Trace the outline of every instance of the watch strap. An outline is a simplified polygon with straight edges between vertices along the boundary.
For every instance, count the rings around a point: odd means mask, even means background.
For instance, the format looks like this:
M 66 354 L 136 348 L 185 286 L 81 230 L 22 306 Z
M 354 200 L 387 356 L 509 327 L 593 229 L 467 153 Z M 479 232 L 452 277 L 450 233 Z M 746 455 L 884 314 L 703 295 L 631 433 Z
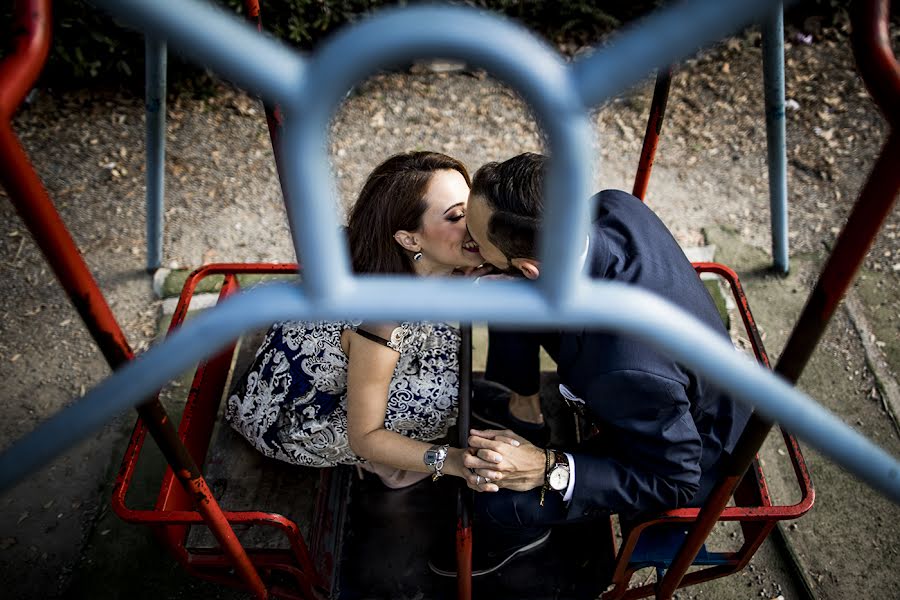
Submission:
M 553 450 L 554 457 L 554 461 L 553 466 L 560 465 L 564 465 L 568 470 L 570 467 L 568 457 L 564 451 Z
M 551 450 L 547 449 L 544 449 L 545 457 L 544 479 L 540 491 L 540 507 L 544 507 L 544 501 L 546 492 L 549 487 L 549 474 L 551 463 Z
M 443 475 L 442 470 L 446 459 L 449 454 L 449 443 L 442 445 L 432 445 L 425 453 L 423 458 L 424 464 L 433 470 L 432 480 L 435 481 Z

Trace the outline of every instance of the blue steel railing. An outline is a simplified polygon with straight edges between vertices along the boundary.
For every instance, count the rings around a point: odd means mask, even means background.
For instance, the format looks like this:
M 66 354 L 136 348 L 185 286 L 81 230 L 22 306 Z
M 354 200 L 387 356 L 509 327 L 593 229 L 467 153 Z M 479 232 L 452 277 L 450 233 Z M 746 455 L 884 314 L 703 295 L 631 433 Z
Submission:
M 773 265 L 779 273 L 786 274 L 789 270 L 788 232 L 787 185 L 787 168 L 785 122 L 784 38 L 783 7 L 781 3 L 776 3 L 776 7 L 763 22 L 762 31 L 763 63 L 766 129 L 767 135 L 767 162 L 768 168 Z
M 748 359 L 689 314 L 657 295 L 615 282 L 589 280 L 577 266 L 589 221 L 590 128 L 587 108 L 634 83 L 648 71 L 664 66 L 753 20 L 765 17 L 777 2 L 704 0 L 682 4 L 652 15 L 608 47 L 567 66 L 557 54 L 526 31 L 507 22 L 468 9 L 428 7 L 386 11 L 335 36 L 314 55 L 306 57 L 257 32 L 236 17 L 196 0 L 95 0 L 110 12 L 284 108 L 286 123 L 280 154 L 296 160 L 285 164 L 286 203 L 295 249 L 305 268 L 301 284 L 278 283 L 243 292 L 190 321 L 164 341 L 112 375 L 77 402 L 55 415 L 0 455 L 0 490 L 10 486 L 126 409 L 142 402 L 191 365 L 211 356 L 244 333 L 285 319 L 447 320 L 484 321 L 513 326 L 592 327 L 639 338 L 691 368 L 800 437 L 886 495 L 900 503 L 900 463 L 798 390 Z M 329 118 L 351 85 L 381 67 L 421 55 L 457 58 L 486 67 L 519 91 L 531 105 L 546 132 L 552 154 L 545 194 L 550 200 L 541 244 L 542 276 L 538 282 L 492 282 L 477 287 L 462 279 L 418 279 L 390 276 L 353 276 L 338 225 L 337 206 L 325 150 Z
M 163 253 L 164 194 L 165 184 L 166 99 L 167 47 L 164 41 L 148 36 L 145 40 L 145 92 L 146 131 L 145 136 L 146 160 L 146 223 L 147 245 L 147 270 L 152 273 L 161 266 Z
M 763 22 L 763 65 L 771 230 L 773 265 L 777 272 L 785 274 L 789 271 L 787 185 L 785 129 L 785 105 L 783 22 L 783 5 L 779 2 Z M 165 121 L 165 103 L 167 50 L 164 42 L 148 37 L 145 46 L 146 159 L 145 163 L 147 188 L 146 193 L 147 269 L 151 274 L 162 266 L 163 256 L 164 222 Z

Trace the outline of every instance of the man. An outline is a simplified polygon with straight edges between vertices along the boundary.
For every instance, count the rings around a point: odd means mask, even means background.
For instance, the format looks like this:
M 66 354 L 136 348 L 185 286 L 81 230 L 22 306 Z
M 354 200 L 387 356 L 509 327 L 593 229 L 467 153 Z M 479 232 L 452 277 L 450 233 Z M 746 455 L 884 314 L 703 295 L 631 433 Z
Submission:
M 547 539 L 550 525 L 597 518 L 615 511 L 626 521 L 641 513 L 702 504 L 717 480 L 717 467 L 734 446 L 751 412 L 710 385 L 706 380 L 637 339 L 600 331 L 583 330 L 525 335 L 525 355 L 533 351 L 527 346 L 539 339 L 557 363 L 561 393 L 599 432 L 573 449 L 539 447 L 509 431 L 473 430 L 470 440 L 473 456 L 466 457 L 466 466 L 475 469 L 477 493 L 473 569 L 476 574 L 488 573 Z M 622 191 L 608 190 L 595 195 L 596 214 L 582 259 L 590 277 L 620 281 L 660 294 L 728 338 L 713 302 L 687 258 L 663 223 L 640 200 Z M 546 156 L 525 153 L 501 163 L 487 163 L 475 174 L 468 204 L 467 225 L 484 258 L 500 270 L 518 272 L 530 279 L 539 279 L 543 267 L 537 257 L 537 237 L 543 210 L 543 184 Z M 491 368 L 513 390 L 517 373 L 522 373 L 514 332 L 504 332 L 503 353 L 492 352 L 491 360 L 509 363 Z M 519 426 L 523 420 L 534 422 L 534 397 L 527 391 L 512 398 L 531 407 L 493 409 L 492 414 Z M 451 576 L 456 567 L 431 565 L 436 572 Z

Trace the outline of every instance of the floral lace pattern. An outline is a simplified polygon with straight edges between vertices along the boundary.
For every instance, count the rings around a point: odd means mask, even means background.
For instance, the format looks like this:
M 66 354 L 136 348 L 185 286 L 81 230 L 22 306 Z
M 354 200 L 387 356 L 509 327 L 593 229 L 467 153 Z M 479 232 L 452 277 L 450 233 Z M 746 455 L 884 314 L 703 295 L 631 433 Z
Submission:
M 297 465 L 320 467 L 363 462 L 350 448 L 347 433 L 347 360 L 340 343 L 342 331 L 356 328 L 357 324 L 348 322 L 301 322 L 294 321 L 273 324 L 257 352 L 254 361 L 227 399 L 225 419 L 264 455 Z M 459 333 L 455 328 L 439 323 L 401 323 L 400 356 L 390 384 L 384 428 L 421 441 L 431 441 L 445 436 L 449 427 L 456 423 L 458 391 L 458 361 Z

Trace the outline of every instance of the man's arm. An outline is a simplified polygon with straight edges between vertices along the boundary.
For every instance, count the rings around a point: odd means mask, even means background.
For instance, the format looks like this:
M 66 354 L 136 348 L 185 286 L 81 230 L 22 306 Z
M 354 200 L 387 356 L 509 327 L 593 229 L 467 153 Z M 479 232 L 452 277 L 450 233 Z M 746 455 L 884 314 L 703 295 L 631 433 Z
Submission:
M 599 511 L 631 513 L 640 511 L 665 509 L 684 506 L 699 488 L 702 443 L 689 410 L 690 406 L 684 388 L 679 382 L 641 371 L 621 370 L 595 377 L 585 399 L 591 410 L 611 426 L 612 431 L 602 429 L 599 435 L 614 445 L 611 449 L 608 443 L 602 454 L 589 451 L 590 444 L 572 453 L 578 474 L 570 506 L 570 516 L 589 515 Z

